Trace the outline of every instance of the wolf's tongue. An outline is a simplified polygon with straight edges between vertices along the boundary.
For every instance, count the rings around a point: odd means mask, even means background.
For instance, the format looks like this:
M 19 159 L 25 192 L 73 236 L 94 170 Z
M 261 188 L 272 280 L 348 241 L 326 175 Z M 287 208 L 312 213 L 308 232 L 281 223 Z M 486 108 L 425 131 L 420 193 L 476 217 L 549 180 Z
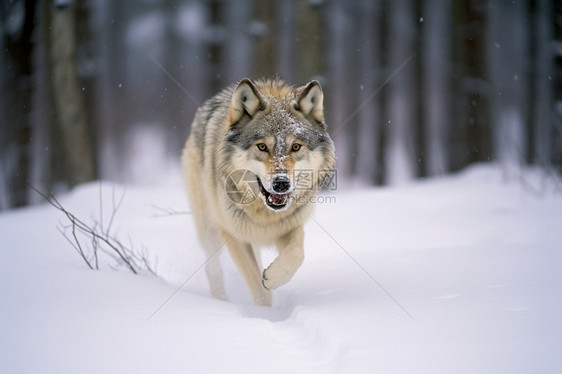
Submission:
M 282 195 L 278 194 L 271 194 L 270 197 L 271 197 L 271 201 L 276 205 L 284 205 L 287 199 L 287 195 L 286 194 Z

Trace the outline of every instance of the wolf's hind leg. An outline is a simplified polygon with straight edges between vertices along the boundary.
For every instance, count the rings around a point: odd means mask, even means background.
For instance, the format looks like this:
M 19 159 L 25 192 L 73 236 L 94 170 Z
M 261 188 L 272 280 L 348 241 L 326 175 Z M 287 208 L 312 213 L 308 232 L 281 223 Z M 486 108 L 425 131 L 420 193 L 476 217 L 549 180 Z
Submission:
M 233 260 L 246 282 L 253 298 L 254 304 L 264 306 L 271 306 L 272 299 L 270 291 L 264 288 L 262 281 L 261 270 L 256 259 L 252 246 L 250 244 L 239 241 L 226 232 L 222 232 L 221 236 L 225 242 L 231 256 Z
M 293 276 L 304 260 L 304 251 L 303 247 L 304 241 L 304 231 L 302 227 L 297 228 L 278 239 L 276 245 L 280 255 L 275 259 L 263 273 L 263 286 L 270 290 L 275 289 L 288 282 Z

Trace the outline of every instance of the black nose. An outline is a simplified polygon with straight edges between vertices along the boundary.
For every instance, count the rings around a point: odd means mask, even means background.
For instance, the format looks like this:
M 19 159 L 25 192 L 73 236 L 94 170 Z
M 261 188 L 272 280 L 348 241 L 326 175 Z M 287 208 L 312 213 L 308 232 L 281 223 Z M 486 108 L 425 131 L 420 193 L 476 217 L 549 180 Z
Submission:
M 291 185 L 289 178 L 286 176 L 282 175 L 280 176 L 276 176 L 273 181 L 272 186 L 274 192 L 279 193 L 283 193 L 289 190 L 289 189 Z

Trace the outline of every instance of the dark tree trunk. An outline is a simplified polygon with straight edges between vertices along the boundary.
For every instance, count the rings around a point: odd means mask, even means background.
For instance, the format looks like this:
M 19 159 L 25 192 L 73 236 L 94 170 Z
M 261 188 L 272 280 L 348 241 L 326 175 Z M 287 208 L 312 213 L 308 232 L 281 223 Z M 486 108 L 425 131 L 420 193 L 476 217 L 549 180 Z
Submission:
M 422 98 L 423 104 L 425 136 L 426 169 L 428 175 L 439 175 L 448 172 L 447 144 L 449 124 L 451 120 L 450 115 L 451 100 L 449 83 L 450 79 L 450 63 L 451 59 L 450 48 L 451 43 L 449 18 L 451 10 L 451 2 L 447 0 L 430 0 L 425 2 L 423 13 L 423 26 L 424 30 L 422 51 L 423 57 L 423 90 L 424 94 Z
M 412 56 L 415 52 L 415 16 L 413 0 L 396 0 L 391 3 L 389 11 L 389 35 L 390 55 L 389 64 L 391 69 L 401 69 L 389 82 L 388 113 L 388 139 L 386 153 L 386 181 L 390 184 L 401 184 L 414 178 L 416 174 L 414 162 L 415 157 L 416 137 L 414 122 L 417 105 L 416 100 L 415 87 L 417 86 L 415 78 L 415 67 L 413 63 L 404 65 Z
M 450 148 L 449 163 L 451 170 L 458 170 L 473 162 L 484 161 L 490 161 L 493 156 L 491 137 L 491 124 L 488 117 L 488 100 L 490 93 L 490 88 L 486 78 L 485 20 L 486 12 L 486 2 L 482 0 L 453 1 L 454 22 L 458 26 L 454 27 L 454 39 L 453 46 L 455 70 L 455 117 L 451 125 L 451 131 L 449 135 Z
M 490 119 L 494 127 L 493 140 L 496 160 L 509 165 L 515 165 L 525 162 L 527 158 L 525 141 L 527 137 L 526 114 L 529 110 L 527 94 L 528 57 L 529 53 L 528 34 L 528 26 L 524 16 L 525 9 L 523 4 L 504 4 L 494 3 L 489 5 L 488 13 L 487 52 L 488 74 L 492 88 L 490 99 Z
M 33 37 L 36 21 L 37 0 L 20 0 L 12 3 L 2 2 L 0 6 L 2 25 L 8 25 L 8 17 L 18 18 L 20 12 L 24 15 L 19 24 L 10 23 L 10 27 L 4 27 L 2 38 L 4 60 L 2 66 L 5 75 L 2 88 L 2 98 L 4 105 L 3 117 L 0 126 L 0 172 L 7 177 L 2 183 L 0 190 L 6 191 L 0 199 L 0 209 L 15 206 L 25 205 L 28 201 L 28 187 L 32 154 L 32 108 L 34 84 L 33 79 L 33 62 L 34 44 Z
M 297 80 L 301 85 L 313 79 L 320 79 L 323 71 L 324 52 L 325 48 L 323 34 L 321 6 L 317 5 L 313 5 L 311 1 L 299 0 L 296 3 L 296 24 L 297 29 L 296 50 L 296 58 L 298 70 L 297 72 Z
M 278 41 L 277 45 L 278 67 L 278 72 L 282 78 L 286 79 L 291 82 L 297 83 L 304 83 L 300 81 L 299 68 L 294 69 L 297 59 L 296 46 L 298 42 L 297 38 L 298 32 L 296 19 L 298 10 L 294 1 L 278 1 L 276 4 L 276 22 L 278 26 Z
M 225 2 L 226 12 L 229 16 L 230 24 L 226 31 L 231 37 L 230 43 L 226 43 L 225 48 L 228 58 L 223 65 L 223 69 L 226 73 L 225 80 L 226 84 L 230 84 L 252 74 L 252 53 L 253 47 L 249 29 L 252 13 L 251 14 L 252 5 L 251 0 L 239 0 Z
M 99 175 L 103 179 L 119 180 L 122 174 L 119 169 L 121 163 L 116 161 L 124 157 L 121 141 L 121 134 L 125 131 L 130 113 L 127 109 L 124 91 L 128 59 L 125 38 L 124 16 L 126 12 L 126 2 L 109 0 L 97 0 L 95 10 L 95 28 L 97 35 L 97 65 L 99 69 L 96 81 L 95 93 L 97 100 L 98 121 L 96 125 L 96 136 L 98 140 L 97 157 L 99 164 Z
M 275 41 L 276 37 L 275 32 L 275 5 L 273 0 L 262 0 L 254 2 L 255 10 L 255 17 L 257 20 L 252 23 L 252 33 L 256 39 L 255 53 L 254 74 L 258 77 L 264 77 L 266 78 L 274 76 L 276 72 L 276 54 Z
M 331 132 L 338 154 L 337 166 L 338 172 L 338 181 L 346 180 L 352 175 L 353 161 L 353 150 L 350 146 L 351 134 L 353 130 L 354 120 L 350 115 L 356 108 L 351 91 L 356 92 L 351 85 L 350 72 L 353 67 L 350 61 L 351 44 L 349 39 L 352 35 L 353 23 L 349 13 L 349 4 L 342 2 L 331 2 L 328 8 L 329 37 L 327 49 L 329 65 L 328 69 L 329 75 L 328 79 L 329 83 L 330 94 L 326 95 L 325 106 Z
M 95 179 L 94 147 L 87 120 L 87 114 L 84 102 L 84 91 L 78 77 L 76 50 L 76 15 L 74 5 L 66 5 L 45 7 L 48 19 L 47 50 L 49 61 L 52 94 L 55 106 L 56 118 L 56 130 L 60 135 L 60 142 L 58 145 L 63 149 L 64 174 L 69 185 L 72 186 Z
M 534 109 L 532 121 L 531 121 L 534 132 L 530 134 L 534 140 L 530 147 L 531 157 L 531 161 L 541 166 L 549 166 L 551 161 L 552 142 L 553 118 L 552 114 L 554 111 L 552 107 L 553 99 L 553 83 L 552 79 L 554 64 L 554 58 L 552 48 L 552 41 L 554 36 L 551 19 L 553 12 L 552 6 L 550 0 L 537 0 L 536 5 L 535 22 L 536 32 L 534 45 L 536 50 L 534 57 L 534 67 L 533 71 L 534 83 Z
M 224 51 L 224 40 L 217 31 L 222 29 L 225 21 L 225 7 L 222 1 L 218 0 L 211 0 L 209 3 L 210 31 L 213 35 L 208 42 L 208 59 L 209 67 L 207 70 L 207 76 L 211 87 L 210 92 L 213 94 L 221 90 L 225 84 L 222 76 L 222 63 L 224 59 L 223 53 Z
M 358 38 L 360 42 L 359 55 L 359 68 L 360 72 L 359 83 L 360 96 L 359 97 L 357 118 L 358 126 L 357 149 L 356 176 L 362 183 L 374 184 L 377 176 L 380 172 L 377 168 L 378 163 L 376 150 L 380 141 L 379 137 L 381 125 L 380 108 L 380 93 L 377 86 L 380 82 L 380 64 L 377 69 L 377 61 L 380 61 L 380 31 L 379 27 L 381 19 L 380 15 L 382 6 L 380 1 L 368 1 L 361 4 L 359 19 L 361 27 Z

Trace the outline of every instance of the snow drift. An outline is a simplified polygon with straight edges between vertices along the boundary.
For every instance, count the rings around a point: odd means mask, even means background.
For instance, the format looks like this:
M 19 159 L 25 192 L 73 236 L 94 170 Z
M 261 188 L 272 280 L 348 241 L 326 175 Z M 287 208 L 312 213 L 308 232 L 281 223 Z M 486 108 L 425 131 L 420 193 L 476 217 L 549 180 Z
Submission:
M 534 372 L 553 373 L 562 371 L 562 251 L 562 197 L 559 180 L 531 170 L 515 174 L 490 165 L 474 167 L 458 175 L 398 187 L 341 192 L 319 205 L 306 227 L 305 262 L 289 284 L 275 291 L 273 308 L 253 307 L 248 291 L 226 252 L 221 256 L 231 302 L 210 299 L 202 266 L 205 261 L 197 239 L 182 186 L 129 188 L 114 221 L 115 234 L 147 249 L 145 254 L 160 276 L 134 275 L 104 259 L 100 271 L 90 271 L 55 227 L 65 218 L 47 204 L 0 214 L 0 297 L 2 301 L 0 325 L 0 362 L 5 373 L 182 373 L 186 372 L 351 373 L 359 372 L 418 373 Z M 108 219 L 114 190 L 123 191 L 123 186 L 96 183 L 83 186 L 59 199 L 66 208 L 84 219 Z M 263 261 L 271 261 L 273 254 L 266 254 Z

